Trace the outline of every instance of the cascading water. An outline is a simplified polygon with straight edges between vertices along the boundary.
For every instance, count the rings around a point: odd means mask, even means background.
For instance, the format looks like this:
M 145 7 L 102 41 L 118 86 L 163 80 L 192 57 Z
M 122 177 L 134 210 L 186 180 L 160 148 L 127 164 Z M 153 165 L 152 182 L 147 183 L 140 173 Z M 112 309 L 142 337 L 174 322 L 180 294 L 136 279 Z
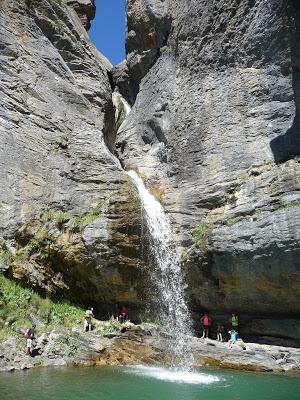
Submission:
M 170 348 L 172 356 L 172 366 L 184 367 L 188 369 L 192 364 L 192 354 L 187 344 L 187 336 L 192 335 L 191 319 L 189 313 L 184 297 L 184 285 L 180 263 L 180 258 L 174 242 L 172 239 L 172 233 L 170 221 L 166 215 L 162 206 L 147 190 L 141 178 L 133 171 L 128 172 L 138 191 L 142 205 L 143 219 L 148 235 L 148 241 L 151 266 L 150 274 L 155 293 L 154 292 L 152 297 L 159 312 L 159 320 L 164 329 L 170 336 Z
M 121 96 L 120 97 L 121 101 L 123 105 L 126 117 L 128 116 L 131 111 L 131 108 L 128 102 Z

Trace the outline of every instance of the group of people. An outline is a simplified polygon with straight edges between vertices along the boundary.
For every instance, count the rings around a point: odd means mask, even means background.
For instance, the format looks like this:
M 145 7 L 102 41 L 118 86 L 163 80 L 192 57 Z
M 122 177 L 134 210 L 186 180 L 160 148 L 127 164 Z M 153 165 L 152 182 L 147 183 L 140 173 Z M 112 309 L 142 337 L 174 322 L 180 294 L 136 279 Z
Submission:
M 122 323 L 123 323 L 129 320 L 129 311 L 127 306 L 125 306 L 123 305 L 120 309 L 116 304 L 115 311 L 112 313 L 111 318 L 112 320 L 116 320 Z
M 26 341 L 26 353 L 30 355 L 32 354 L 33 342 L 35 338 L 35 330 L 36 326 L 32 324 L 32 327 L 28 329 L 21 329 L 21 333 L 23 334 L 23 340 Z M 231 348 L 235 343 L 238 337 L 239 321 L 238 316 L 234 313 L 232 313 L 230 323 L 231 321 L 231 329 L 227 332 L 231 335 L 228 343 Z M 128 321 L 129 315 L 129 311 L 127 306 L 123 306 L 120 308 L 116 307 L 115 312 L 111 314 L 111 319 L 116 320 L 122 323 Z M 199 319 L 203 327 L 203 333 L 201 338 L 208 338 L 210 330 L 212 323 L 212 317 L 206 313 Z M 88 307 L 85 312 L 84 323 L 84 332 L 92 331 L 93 329 L 92 319 L 94 316 L 94 311 L 92 307 Z M 226 331 L 224 325 L 217 323 L 217 335 L 216 339 L 222 342 L 226 341 Z
M 239 321 L 238 316 L 234 313 L 232 313 L 230 323 L 231 321 L 231 328 L 228 332 L 230 336 L 230 338 L 228 342 L 229 346 L 232 347 L 236 341 L 238 337 L 238 333 Z M 203 333 L 201 338 L 208 338 L 211 325 L 212 325 L 212 318 L 206 312 L 200 319 L 201 324 L 202 322 L 203 329 Z M 222 342 L 226 341 L 226 331 L 224 325 L 220 324 L 217 324 L 217 340 Z
M 29 328 L 18 328 L 18 332 L 22 334 L 22 338 L 26 344 L 26 354 L 32 355 L 32 351 L 34 346 L 35 334 L 35 330 L 36 326 L 34 324 Z M 115 312 L 111 316 L 112 319 L 123 323 L 129 320 L 129 311 L 127 306 L 122 306 L 121 308 L 117 308 Z M 92 331 L 94 327 L 93 324 L 94 311 L 93 307 L 88 307 L 85 312 L 84 323 L 84 332 Z
M 116 320 L 122 323 L 128 321 L 129 317 L 129 312 L 128 307 L 123 305 L 120 309 L 117 305 L 114 312 L 112 313 L 111 318 L 112 320 Z M 93 307 L 88 307 L 86 311 L 85 310 L 84 325 L 84 332 L 92 331 L 93 329 L 92 319 L 94 316 L 94 311 Z

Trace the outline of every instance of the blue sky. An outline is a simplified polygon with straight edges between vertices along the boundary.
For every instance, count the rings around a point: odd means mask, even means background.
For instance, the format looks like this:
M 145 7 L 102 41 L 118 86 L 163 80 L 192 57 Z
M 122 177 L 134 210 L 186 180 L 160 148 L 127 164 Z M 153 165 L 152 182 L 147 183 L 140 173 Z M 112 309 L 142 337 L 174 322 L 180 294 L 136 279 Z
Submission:
M 125 0 L 96 0 L 96 4 L 97 10 L 95 19 L 91 23 L 92 25 L 88 33 L 89 33 L 91 39 L 100 52 L 108 58 L 113 65 L 115 65 L 122 61 L 125 57 Z

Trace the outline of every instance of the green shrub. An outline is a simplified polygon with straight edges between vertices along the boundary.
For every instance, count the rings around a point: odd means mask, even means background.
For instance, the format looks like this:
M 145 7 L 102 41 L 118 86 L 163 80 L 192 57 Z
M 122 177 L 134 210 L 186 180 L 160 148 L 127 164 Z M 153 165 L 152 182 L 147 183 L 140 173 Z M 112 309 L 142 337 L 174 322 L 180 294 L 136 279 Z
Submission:
M 88 225 L 94 221 L 94 220 L 98 218 L 99 215 L 96 213 L 89 213 L 82 216 L 81 222 L 82 226 L 84 226 Z
M 70 217 L 68 213 L 64 212 L 58 212 L 54 214 L 54 219 L 58 226 L 58 227 L 62 227 L 62 225 L 70 220 Z
M 300 206 L 300 200 L 296 200 L 288 202 L 286 202 L 284 203 L 281 199 L 280 202 L 281 203 L 279 208 L 291 208 Z
M 239 218 L 229 218 L 228 220 L 224 221 L 224 224 L 228 226 L 232 226 L 233 225 L 239 221 Z
M 35 240 L 39 242 L 52 242 L 54 241 L 54 237 L 48 232 L 43 230 L 38 230 L 34 236 Z
M 194 228 L 193 233 L 193 238 L 194 246 L 198 248 L 204 248 L 207 243 L 208 238 L 212 230 L 212 228 L 210 224 L 201 223 Z
M 82 221 L 82 217 L 78 217 L 80 216 L 76 217 L 71 220 L 70 221 L 68 227 L 69 231 L 72 233 L 80 232 L 81 228 Z
M 68 213 L 63 211 L 60 211 L 56 212 L 48 208 L 41 214 L 40 218 L 43 223 L 50 222 L 55 222 L 58 227 L 60 228 L 71 219 Z
M 182 261 L 184 262 L 188 260 L 188 251 L 187 249 L 183 249 L 180 256 L 181 260 Z
M 168 49 L 168 47 L 169 46 L 165 45 L 161 47 L 160 50 L 160 54 L 161 54 L 165 53 Z
M 49 153 L 53 156 L 55 156 L 59 154 L 59 149 L 55 148 L 56 149 L 51 149 Z
M 85 227 L 91 223 L 101 215 L 102 204 L 100 202 L 93 206 L 91 212 L 76 217 L 71 220 L 70 221 L 68 227 L 70 232 L 73 233 L 79 232 L 85 228 Z
M 119 322 L 115 320 L 111 320 L 107 321 L 102 321 L 98 324 L 97 325 L 95 331 L 100 334 L 102 335 L 104 334 L 113 332 L 118 330 L 122 328 L 122 324 Z
M 38 299 L 37 303 L 38 315 L 43 322 L 47 325 L 51 322 L 51 317 L 52 309 L 53 305 L 50 299 L 46 298 L 47 299 Z
M 0 340 L 5 338 L 10 335 L 15 334 L 16 328 L 21 327 L 29 327 L 31 323 L 30 316 L 33 316 L 38 322 L 37 330 L 39 331 L 46 328 L 51 329 L 55 327 L 66 327 L 70 328 L 75 325 L 78 319 L 83 320 L 84 314 L 84 310 L 66 303 L 56 303 L 47 298 L 43 298 L 31 290 L 23 288 L 19 285 L 0 274 Z
M 69 140 L 67 136 L 65 135 L 64 135 L 60 137 L 57 142 L 58 146 L 63 149 L 67 149 L 68 147 Z M 64 23 L 62 26 L 63 26 L 62 33 L 65 27 Z
M 54 217 L 54 213 L 50 208 L 46 208 L 41 215 L 41 217 L 40 217 L 43 222 L 48 222 L 52 221 Z
M 15 259 L 15 255 L 8 249 L 3 249 L 5 250 L 0 250 L 0 256 L 3 261 L 6 265 L 9 265 L 14 262 Z

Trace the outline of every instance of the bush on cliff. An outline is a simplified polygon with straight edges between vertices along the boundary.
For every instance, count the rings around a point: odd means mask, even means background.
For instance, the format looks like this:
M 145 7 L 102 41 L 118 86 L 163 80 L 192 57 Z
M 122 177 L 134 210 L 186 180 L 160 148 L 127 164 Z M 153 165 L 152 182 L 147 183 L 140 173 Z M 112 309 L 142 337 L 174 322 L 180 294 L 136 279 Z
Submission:
M 50 330 L 56 327 L 63 327 L 70 328 L 75 325 L 77 325 L 77 321 L 82 321 L 84 316 L 84 310 L 66 303 L 55 303 L 47 298 L 42 298 L 31 290 L 23 288 L 19 285 L 0 274 L 0 341 L 6 338 L 10 335 L 16 333 L 16 329 L 22 327 L 29 327 L 32 322 L 36 322 L 38 330 Z

